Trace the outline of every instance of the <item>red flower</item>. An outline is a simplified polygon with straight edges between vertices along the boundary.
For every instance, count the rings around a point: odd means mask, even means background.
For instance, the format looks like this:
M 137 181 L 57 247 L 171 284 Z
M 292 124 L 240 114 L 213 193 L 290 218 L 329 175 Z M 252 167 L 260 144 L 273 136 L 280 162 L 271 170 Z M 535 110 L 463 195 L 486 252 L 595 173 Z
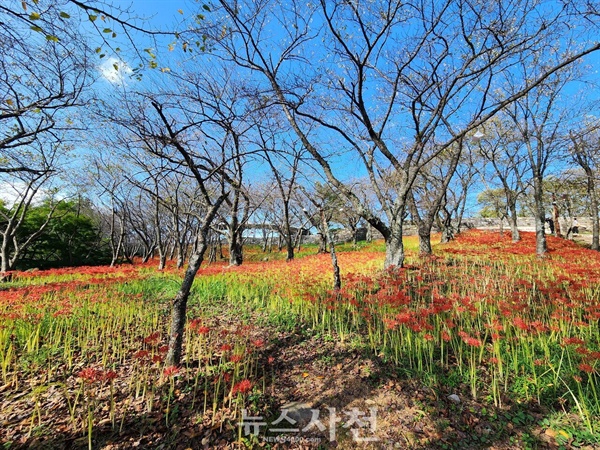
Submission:
M 241 362 L 244 356 L 237 354 L 230 356 L 230 362 L 237 363 Z
M 585 341 L 582 339 L 575 337 L 571 337 L 573 338 L 565 338 L 563 341 L 563 345 L 585 345 Z
M 265 345 L 265 341 L 263 339 L 260 339 L 252 341 L 252 343 L 256 348 L 260 348 L 264 346 Z
M 252 383 L 250 380 L 246 379 L 239 382 L 233 386 L 232 393 L 234 395 L 238 393 L 242 394 L 246 394 L 248 392 L 252 389 Z
M 94 368 L 89 367 L 91 368 L 86 368 L 80 371 L 77 376 L 87 382 L 91 383 L 97 381 L 101 375 L 102 372 Z
M 594 368 L 590 365 L 585 363 L 581 363 L 578 367 L 581 371 L 583 371 L 587 373 L 592 373 L 594 372 Z
M 149 355 L 149 352 L 146 350 L 140 350 L 133 355 L 134 358 L 139 359 L 143 359 Z
M 107 370 L 109 371 L 104 372 L 101 377 L 103 381 L 109 381 L 113 380 L 117 378 L 117 374 L 116 372 L 112 370 Z
M 180 369 L 176 366 L 169 366 L 164 369 L 163 374 L 165 377 L 169 377 L 174 376 L 178 374 Z
M 232 350 L 233 347 L 231 345 L 227 344 L 224 344 L 220 346 L 220 350 L 223 352 L 226 352 Z
M 155 332 L 144 338 L 144 341 L 146 344 L 155 345 L 157 344 L 160 338 L 160 334 L 159 332 Z

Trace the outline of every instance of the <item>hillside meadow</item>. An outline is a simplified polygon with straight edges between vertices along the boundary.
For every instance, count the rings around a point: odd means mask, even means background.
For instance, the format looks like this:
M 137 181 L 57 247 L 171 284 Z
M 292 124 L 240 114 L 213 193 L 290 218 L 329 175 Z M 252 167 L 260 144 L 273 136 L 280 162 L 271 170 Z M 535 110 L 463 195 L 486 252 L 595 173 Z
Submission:
M 306 246 L 297 259 L 286 264 L 283 254 L 266 254 L 249 247 L 244 265 L 232 268 L 221 262 L 202 266 L 190 300 L 184 345 L 184 362 L 179 368 L 164 366 L 170 306 L 183 273 L 170 265 L 159 273 L 154 262 L 116 267 L 85 267 L 13 273 L 10 281 L 0 284 L 0 440 L 5 448 L 319 448 L 600 448 L 600 370 L 600 254 L 550 236 L 548 258 L 535 258 L 535 234 L 524 232 L 522 241 L 514 245 L 507 234 L 470 230 L 449 244 L 435 246 L 435 257 L 419 258 L 416 238 L 406 238 L 407 266 L 381 272 L 384 255 L 382 242 L 338 248 L 343 284 L 341 291 L 331 290 L 331 259 Z

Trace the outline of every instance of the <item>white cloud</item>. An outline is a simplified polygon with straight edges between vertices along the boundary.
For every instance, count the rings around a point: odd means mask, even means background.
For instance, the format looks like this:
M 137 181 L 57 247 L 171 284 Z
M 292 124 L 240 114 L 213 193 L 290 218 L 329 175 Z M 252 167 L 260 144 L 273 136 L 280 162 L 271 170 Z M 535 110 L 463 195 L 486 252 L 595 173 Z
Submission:
M 110 57 L 103 62 L 99 67 L 100 73 L 104 79 L 113 84 L 124 84 L 127 79 L 133 72 L 130 66 L 125 62 L 115 57 Z

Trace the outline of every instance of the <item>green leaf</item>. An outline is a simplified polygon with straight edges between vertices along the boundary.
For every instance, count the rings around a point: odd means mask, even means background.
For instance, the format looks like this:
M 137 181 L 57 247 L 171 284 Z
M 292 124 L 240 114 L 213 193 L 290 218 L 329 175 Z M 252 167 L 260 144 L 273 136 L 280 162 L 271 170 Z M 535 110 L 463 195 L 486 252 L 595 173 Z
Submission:
M 71 17 L 68 13 L 64 12 L 60 12 L 60 17 L 62 18 L 69 19 Z
M 203 9 L 210 12 L 210 7 L 208 5 L 204 4 L 203 7 Z
M 30 28 L 34 31 L 38 32 L 42 32 L 44 30 L 38 26 L 31 26 Z
M 105 57 L 107 55 L 105 54 L 100 54 L 99 57 L 101 59 Z
M 108 28 L 104 28 L 103 31 L 103 33 L 112 33 L 112 30 Z
M 100 48 L 102 47 L 98 47 L 95 49 L 95 53 L 100 53 L 102 49 Z
M 59 38 L 57 36 L 51 35 L 46 35 L 46 40 L 53 42 L 59 42 Z
M 32 12 L 29 17 L 29 19 L 33 21 L 38 20 L 41 18 L 40 14 L 36 12 Z
M 91 15 L 91 13 L 88 17 L 91 22 L 93 22 L 98 19 L 96 18 L 99 16 L 95 15 Z

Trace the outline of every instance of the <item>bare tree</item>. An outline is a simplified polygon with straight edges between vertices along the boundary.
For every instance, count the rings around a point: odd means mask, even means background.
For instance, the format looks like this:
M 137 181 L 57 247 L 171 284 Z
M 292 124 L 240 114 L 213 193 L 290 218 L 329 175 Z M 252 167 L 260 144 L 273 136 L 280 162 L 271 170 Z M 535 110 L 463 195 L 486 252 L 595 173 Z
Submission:
M 37 166 L 36 170 L 24 170 L 2 174 L 0 178 L 0 183 L 3 187 L 3 193 L 8 196 L 3 199 L 4 207 L 0 208 L 0 235 L 2 239 L 0 249 L 0 273 L 4 273 L 12 269 L 22 254 L 44 231 L 52 219 L 61 199 L 53 199 L 52 188 L 48 183 L 57 176 L 55 171 L 58 167 L 59 161 L 64 158 L 64 149 L 59 143 L 47 143 L 37 142 L 28 147 L 27 155 L 30 167 Z M 39 227 L 30 234 L 23 236 L 19 232 L 32 205 L 44 198 L 50 199 L 50 207 L 44 221 L 40 223 Z
M 508 220 L 511 228 L 512 242 L 520 241 L 520 234 L 518 228 L 517 204 L 519 199 L 526 191 L 529 186 L 531 169 L 530 162 L 525 149 L 522 137 L 519 133 L 514 131 L 514 123 L 504 120 L 503 122 L 500 116 L 482 126 L 479 132 L 477 145 L 479 151 L 486 163 L 481 173 L 482 182 L 488 189 L 492 189 L 499 184 L 505 197 L 503 214 Z
M 600 144 L 600 136 L 597 123 L 594 123 L 583 129 L 577 132 L 571 131 L 570 136 L 572 144 L 570 154 L 574 162 L 582 168 L 585 174 L 586 188 L 592 220 L 592 237 L 591 250 L 600 250 L 599 198 L 597 190 L 596 178 L 598 173 L 599 161 L 599 156 L 598 151 Z
M 298 181 L 300 166 L 304 152 L 298 142 L 289 142 L 285 139 L 281 140 L 276 130 L 267 130 L 259 125 L 259 138 L 263 156 L 271 171 L 275 186 L 275 190 L 272 196 L 273 207 L 270 216 L 275 219 L 273 224 L 280 236 L 285 242 L 287 255 L 285 260 L 290 261 L 294 259 L 294 251 L 298 233 L 302 233 L 302 225 L 298 227 L 295 234 L 293 225 L 294 219 L 300 216 L 299 211 L 294 212 L 294 206 L 295 192 L 298 188 Z
M 416 179 L 408 196 L 408 205 L 412 220 L 417 226 L 417 232 L 419 239 L 419 254 L 424 255 L 432 255 L 431 240 L 431 231 L 440 210 L 444 204 L 449 186 L 458 166 L 463 150 L 463 143 L 461 139 L 454 148 L 450 148 L 423 168 Z
M 264 104 L 279 108 L 285 115 L 291 128 L 332 185 L 352 203 L 356 211 L 385 237 L 386 245 L 385 266 L 402 266 L 404 259 L 402 240 L 404 216 L 410 190 L 419 172 L 440 153 L 453 146 L 468 133 L 526 94 L 558 70 L 599 49 L 600 44 L 594 43 L 583 47 L 567 38 L 598 29 L 595 17 L 580 13 L 577 2 L 563 2 L 563 7 L 550 10 L 543 5 L 526 1 L 488 3 L 481 1 L 429 0 L 414 4 L 397 1 L 373 2 L 330 2 L 322 0 L 314 4 L 272 1 L 246 2 L 221 0 L 217 24 L 211 34 L 215 48 L 254 76 Z M 336 168 L 337 158 L 351 154 L 366 170 L 384 216 L 367 208 L 344 182 L 345 173 Z M 489 94 L 503 87 L 504 79 L 513 73 L 516 62 L 539 66 L 538 56 L 556 47 L 558 41 L 561 46 L 561 57 L 531 77 L 516 79 L 515 89 L 503 98 Z M 382 181 L 393 171 L 397 181 L 393 196 L 383 195 Z
M 543 83 L 520 98 L 503 111 L 521 142 L 531 175 L 531 180 L 533 196 L 533 206 L 536 234 L 536 254 L 541 258 L 547 253 L 547 247 L 544 228 L 545 224 L 544 189 L 543 180 L 552 161 L 557 158 L 564 148 L 565 138 L 565 130 L 563 124 L 567 118 L 567 110 L 559 107 L 560 94 L 570 79 L 572 73 L 562 72 L 547 78 Z M 535 72 L 535 68 L 523 67 L 523 73 L 531 76 L 531 71 Z M 560 234 L 557 213 L 554 218 L 555 231 Z

